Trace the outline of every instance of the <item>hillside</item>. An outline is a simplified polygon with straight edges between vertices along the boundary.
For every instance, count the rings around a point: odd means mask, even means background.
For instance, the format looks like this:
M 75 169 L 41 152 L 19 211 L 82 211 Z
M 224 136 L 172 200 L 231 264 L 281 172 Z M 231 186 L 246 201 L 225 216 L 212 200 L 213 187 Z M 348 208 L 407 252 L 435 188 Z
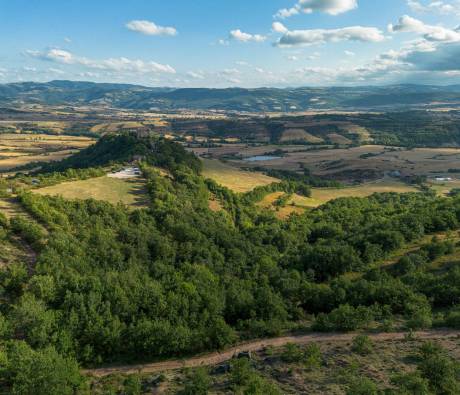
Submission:
M 141 169 L 147 185 L 148 207 L 136 210 L 102 201 L 43 196 L 27 192 L 19 193 L 18 202 L 29 217 L 20 219 L 0 217 L 0 236 L 9 243 L 20 243 L 35 256 L 30 268 L 15 259 L 0 269 L 1 309 L 0 353 L 2 364 L 0 385 L 7 393 L 30 394 L 88 394 L 89 379 L 80 373 L 79 368 L 179 357 L 225 348 L 248 339 L 279 336 L 294 331 L 349 332 L 367 330 L 382 331 L 409 331 L 440 326 L 459 327 L 460 273 L 457 259 L 441 260 L 456 255 L 460 220 L 460 197 L 440 198 L 431 193 L 383 193 L 364 198 L 343 198 L 281 221 L 270 211 L 257 206 L 257 202 L 273 191 L 310 195 L 309 177 L 259 187 L 249 193 L 236 194 L 203 177 L 199 160 L 178 144 L 157 138 L 139 138 L 134 135 L 108 136 L 49 170 L 66 172 L 37 175 L 64 179 L 70 173 L 90 173 L 93 166 L 130 161 L 142 153 Z M 452 362 L 443 356 L 442 374 L 454 390 L 459 389 Z M 221 210 L 213 211 L 209 209 L 209 199 L 218 199 Z M 432 386 L 439 386 L 422 371 L 419 378 Z M 72 170 L 80 160 L 85 170 Z
M 14 83 L 0 85 L 0 105 L 9 106 L 13 103 L 20 104 L 38 104 L 55 105 L 59 104 L 88 105 L 95 104 L 121 108 L 140 110 L 152 109 L 165 110 L 190 109 L 262 112 L 268 111 L 281 112 L 303 111 L 310 109 L 351 109 L 396 108 L 430 106 L 451 106 L 458 107 L 460 103 L 460 86 L 396 85 L 392 86 L 370 87 L 289 88 L 285 89 L 268 88 L 248 89 L 237 88 L 219 89 L 207 89 L 187 88 L 183 89 L 163 88 L 154 88 L 125 84 L 112 84 L 85 82 L 52 81 L 47 83 L 36 83 L 32 82 Z

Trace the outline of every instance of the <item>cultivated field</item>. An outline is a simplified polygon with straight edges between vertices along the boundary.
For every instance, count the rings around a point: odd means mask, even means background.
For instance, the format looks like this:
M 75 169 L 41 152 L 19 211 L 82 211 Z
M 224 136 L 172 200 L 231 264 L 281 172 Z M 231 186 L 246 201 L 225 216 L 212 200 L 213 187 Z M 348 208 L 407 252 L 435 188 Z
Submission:
M 243 171 L 237 168 L 228 165 L 222 162 L 215 160 L 208 160 L 203 160 L 204 166 L 203 175 L 207 178 L 213 179 L 218 183 L 236 192 L 246 192 L 251 190 L 258 186 L 268 185 L 279 180 L 267 176 L 261 173 Z
M 35 162 L 48 162 L 60 160 L 94 143 L 95 140 L 87 137 L 60 136 L 41 134 L 21 134 L 9 133 L 7 134 L 0 134 L 0 172 L 5 172 L 17 167 L 26 165 Z
M 340 175 L 342 181 L 347 181 L 347 173 L 369 171 L 378 174 L 377 178 L 381 178 L 386 173 L 399 172 L 402 177 L 418 175 L 435 176 L 440 175 L 454 177 L 448 170 L 455 169 L 460 169 L 460 149 L 452 148 L 422 148 L 412 149 L 389 147 L 374 145 L 367 145 L 356 147 L 334 149 L 323 147 L 322 149 L 299 145 L 279 145 L 251 146 L 243 144 L 227 144 L 220 147 L 193 150 L 199 155 L 205 155 L 215 158 L 229 158 L 228 164 L 237 167 L 261 167 L 277 169 L 300 170 L 301 166 L 305 166 L 314 174 L 321 176 L 330 176 L 335 178 Z M 285 154 L 277 159 L 252 163 L 245 160 L 250 157 L 270 153 L 281 149 Z
M 121 179 L 104 176 L 85 180 L 66 182 L 52 186 L 33 190 L 33 192 L 43 195 L 61 196 L 67 199 L 90 199 L 103 200 L 113 204 L 122 203 L 130 206 L 134 208 L 139 208 L 147 206 L 147 199 L 145 193 L 145 185 L 142 179 Z

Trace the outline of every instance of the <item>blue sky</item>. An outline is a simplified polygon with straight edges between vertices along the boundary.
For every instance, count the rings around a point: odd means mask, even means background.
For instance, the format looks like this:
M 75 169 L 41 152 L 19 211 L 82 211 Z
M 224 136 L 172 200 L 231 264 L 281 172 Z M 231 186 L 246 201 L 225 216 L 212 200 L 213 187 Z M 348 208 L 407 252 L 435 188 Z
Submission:
M 136 83 L 151 86 L 203 87 L 316 86 L 327 85 L 386 84 L 406 82 L 447 84 L 460 82 L 460 0 L 193 0 L 0 0 L 0 82 L 43 81 L 62 79 Z

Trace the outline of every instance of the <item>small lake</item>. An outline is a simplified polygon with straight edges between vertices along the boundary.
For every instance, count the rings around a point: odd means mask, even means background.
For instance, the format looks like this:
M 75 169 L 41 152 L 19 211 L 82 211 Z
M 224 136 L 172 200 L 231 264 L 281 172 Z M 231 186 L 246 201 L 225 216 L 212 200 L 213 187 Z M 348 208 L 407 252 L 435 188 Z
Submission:
M 281 157 L 277 156 L 259 155 L 261 156 L 255 156 L 243 159 L 248 162 L 269 161 L 272 160 L 281 159 Z

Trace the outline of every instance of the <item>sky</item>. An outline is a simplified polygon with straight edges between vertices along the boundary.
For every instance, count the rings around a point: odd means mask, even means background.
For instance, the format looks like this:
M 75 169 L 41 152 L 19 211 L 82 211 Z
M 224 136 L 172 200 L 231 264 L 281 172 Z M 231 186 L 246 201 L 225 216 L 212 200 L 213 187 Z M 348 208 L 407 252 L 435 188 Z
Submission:
M 28 81 L 47 81 L 60 79 L 142 84 L 146 86 L 199 87 L 221 88 L 237 86 L 251 88 L 264 86 L 277 87 L 373 85 L 408 83 L 431 84 L 460 84 L 460 0 L 171 0 L 0 0 L 0 83 Z

